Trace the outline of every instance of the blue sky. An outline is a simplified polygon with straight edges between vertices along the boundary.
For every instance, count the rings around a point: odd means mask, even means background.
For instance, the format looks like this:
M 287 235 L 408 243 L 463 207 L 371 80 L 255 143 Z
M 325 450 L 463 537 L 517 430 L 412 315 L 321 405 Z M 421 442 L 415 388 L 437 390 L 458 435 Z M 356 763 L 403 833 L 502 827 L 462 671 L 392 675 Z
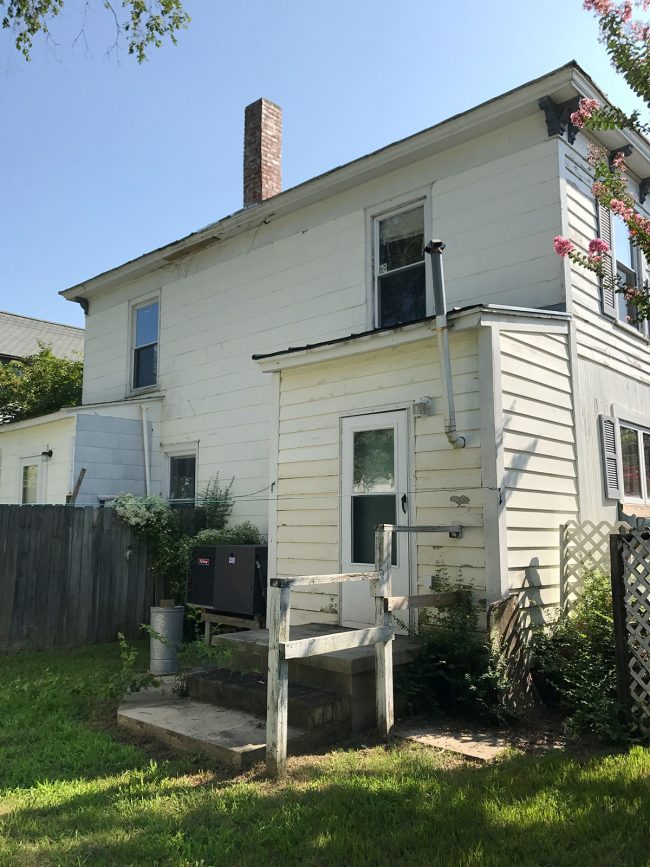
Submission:
M 52 41 L 36 43 L 31 64 L 17 55 L 6 32 L 0 34 L 0 167 L 0 309 L 75 324 L 84 324 L 79 307 L 58 297 L 57 292 L 197 229 L 240 208 L 244 106 L 263 95 L 282 105 L 284 113 L 283 182 L 284 189 L 433 124 L 576 59 L 615 102 L 628 109 L 636 105 L 597 41 L 596 22 L 578 0 L 457 0 L 453 1 L 321 0 L 185 0 L 193 20 L 176 45 L 150 51 L 149 62 L 140 66 L 122 50 L 119 58 L 104 56 L 112 41 L 111 23 L 98 0 L 87 22 L 88 51 L 81 42 L 69 47 L 80 27 L 82 0 L 66 0 L 65 10 L 52 29 Z

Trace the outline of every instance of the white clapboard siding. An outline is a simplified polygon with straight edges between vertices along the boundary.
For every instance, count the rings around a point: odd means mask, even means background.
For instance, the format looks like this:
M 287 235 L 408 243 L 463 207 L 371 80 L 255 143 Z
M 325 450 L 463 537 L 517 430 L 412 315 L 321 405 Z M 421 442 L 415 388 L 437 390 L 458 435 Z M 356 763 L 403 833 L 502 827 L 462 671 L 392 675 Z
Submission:
M 548 252 L 548 238 L 559 232 L 559 196 L 557 142 L 548 138 L 541 113 L 535 112 L 388 172 L 370 179 L 362 175 L 357 185 L 183 257 L 150 274 L 93 297 L 86 323 L 84 403 L 120 402 L 129 392 L 131 305 L 160 298 L 159 383 L 163 400 L 160 436 L 152 443 L 154 466 L 166 467 L 159 444 L 198 443 L 199 489 L 217 472 L 225 479 L 234 476 L 235 520 L 253 518 L 266 530 L 268 467 L 272 388 L 250 357 L 360 332 L 373 325 L 368 305 L 368 215 L 431 191 L 431 229 L 448 243 L 445 264 L 450 305 L 493 302 L 537 306 L 541 297 L 548 305 L 562 300 L 559 264 Z M 286 382 L 287 401 L 279 423 L 281 441 L 280 464 L 332 459 L 338 413 L 353 410 L 372 387 L 352 365 L 345 392 L 327 399 L 328 383 L 296 370 L 295 380 Z M 464 337 L 456 342 L 457 422 L 477 444 L 479 406 L 475 391 L 476 351 Z M 434 357 L 429 360 L 391 356 L 392 381 L 386 380 L 383 403 L 399 403 L 404 385 L 414 389 L 423 376 L 439 377 Z M 300 405 L 307 400 L 320 406 L 320 415 L 301 415 Z M 472 459 L 459 472 L 459 487 L 468 486 L 465 471 L 477 470 Z M 318 446 L 320 451 L 309 456 L 297 451 Z M 440 422 L 427 433 L 443 434 Z M 312 390 L 307 394 L 301 377 L 306 376 Z M 440 466 L 440 484 L 450 486 Z
M 0 441 L 0 504 L 20 504 L 22 500 L 22 478 L 20 460 L 28 457 L 30 463 L 38 464 L 39 486 L 43 503 L 64 504 L 72 488 L 72 446 L 75 435 L 75 416 L 70 416 L 43 422 L 39 419 L 1 426 Z M 52 457 L 43 459 L 42 452 L 52 449 Z
M 573 267 L 571 274 L 573 311 L 575 319 L 578 356 L 628 376 L 634 370 L 634 375 L 646 384 L 650 384 L 650 352 L 647 341 L 637 334 L 635 330 L 604 316 L 601 311 L 600 292 L 597 276 Z M 597 236 L 597 222 L 595 205 L 590 193 L 578 188 L 569 181 L 566 185 L 569 226 L 571 239 L 584 249 L 590 239 Z
M 435 402 L 440 393 L 439 370 L 435 339 L 429 335 L 414 343 L 284 370 L 281 374 L 278 480 L 277 573 L 282 576 L 339 572 L 341 563 L 339 501 L 340 417 L 380 408 L 407 407 L 427 393 Z M 410 471 L 415 487 L 413 519 L 420 523 L 449 525 L 460 522 L 467 527 L 463 540 L 449 540 L 448 534 L 418 535 L 415 542 L 419 562 L 413 566 L 419 585 L 428 589 L 432 575 L 444 567 L 480 588 L 484 586 L 483 521 L 480 464 L 476 333 L 451 334 L 453 377 L 467 408 L 458 413 L 475 428 L 464 431 L 476 446 L 454 451 L 444 435 L 442 422 L 438 415 L 414 419 L 415 457 Z M 332 587 L 304 588 L 292 596 L 292 622 L 338 622 L 338 592 Z M 449 498 L 460 493 L 470 497 L 470 506 L 460 509 Z
M 503 430 L 507 551 L 510 589 L 520 593 L 523 605 L 539 604 L 543 609 L 559 603 L 559 526 L 578 514 L 576 443 L 568 335 L 527 334 L 523 332 L 511 333 L 504 329 L 500 335 L 503 397 Z

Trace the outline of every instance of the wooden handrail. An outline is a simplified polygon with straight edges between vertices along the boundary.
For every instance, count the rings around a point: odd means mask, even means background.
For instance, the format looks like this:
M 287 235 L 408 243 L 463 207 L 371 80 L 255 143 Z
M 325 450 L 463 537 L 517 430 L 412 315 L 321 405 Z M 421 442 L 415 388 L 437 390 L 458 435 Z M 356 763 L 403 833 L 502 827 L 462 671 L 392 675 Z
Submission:
M 282 588 L 289 588 L 297 586 L 309 586 L 321 584 L 350 582 L 357 581 L 374 581 L 380 578 L 379 572 L 361 572 L 357 573 L 328 574 L 275 578 L 271 579 L 269 583 L 271 587 Z

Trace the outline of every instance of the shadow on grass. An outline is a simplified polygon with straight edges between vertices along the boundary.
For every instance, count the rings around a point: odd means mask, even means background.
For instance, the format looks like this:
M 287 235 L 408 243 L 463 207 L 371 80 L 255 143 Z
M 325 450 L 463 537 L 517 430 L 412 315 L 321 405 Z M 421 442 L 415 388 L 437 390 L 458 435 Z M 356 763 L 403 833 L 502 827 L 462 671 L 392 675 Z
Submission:
M 560 753 L 534 758 L 514 754 L 491 766 L 446 765 L 441 755 L 425 749 L 403 748 L 331 754 L 312 766 L 302 761 L 296 776 L 279 785 L 252 779 L 195 786 L 183 777 L 172 778 L 156 767 L 131 773 L 123 779 L 96 779 L 91 790 L 85 784 L 67 783 L 30 798 L 4 817 L 4 835 L 16 863 L 97 864 L 310 864 L 547 865 L 644 865 L 648 863 L 650 752 L 639 749 L 620 755 L 577 762 Z

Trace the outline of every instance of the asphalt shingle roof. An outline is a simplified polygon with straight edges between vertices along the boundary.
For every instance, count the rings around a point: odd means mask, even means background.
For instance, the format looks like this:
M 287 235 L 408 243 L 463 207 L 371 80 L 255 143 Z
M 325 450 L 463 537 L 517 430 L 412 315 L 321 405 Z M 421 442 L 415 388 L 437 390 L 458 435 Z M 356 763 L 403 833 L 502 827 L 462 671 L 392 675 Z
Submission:
M 39 351 L 39 343 L 48 345 L 55 356 L 68 358 L 83 357 L 84 345 L 84 329 L 0 311 L 0 358 L 23 358 Z

